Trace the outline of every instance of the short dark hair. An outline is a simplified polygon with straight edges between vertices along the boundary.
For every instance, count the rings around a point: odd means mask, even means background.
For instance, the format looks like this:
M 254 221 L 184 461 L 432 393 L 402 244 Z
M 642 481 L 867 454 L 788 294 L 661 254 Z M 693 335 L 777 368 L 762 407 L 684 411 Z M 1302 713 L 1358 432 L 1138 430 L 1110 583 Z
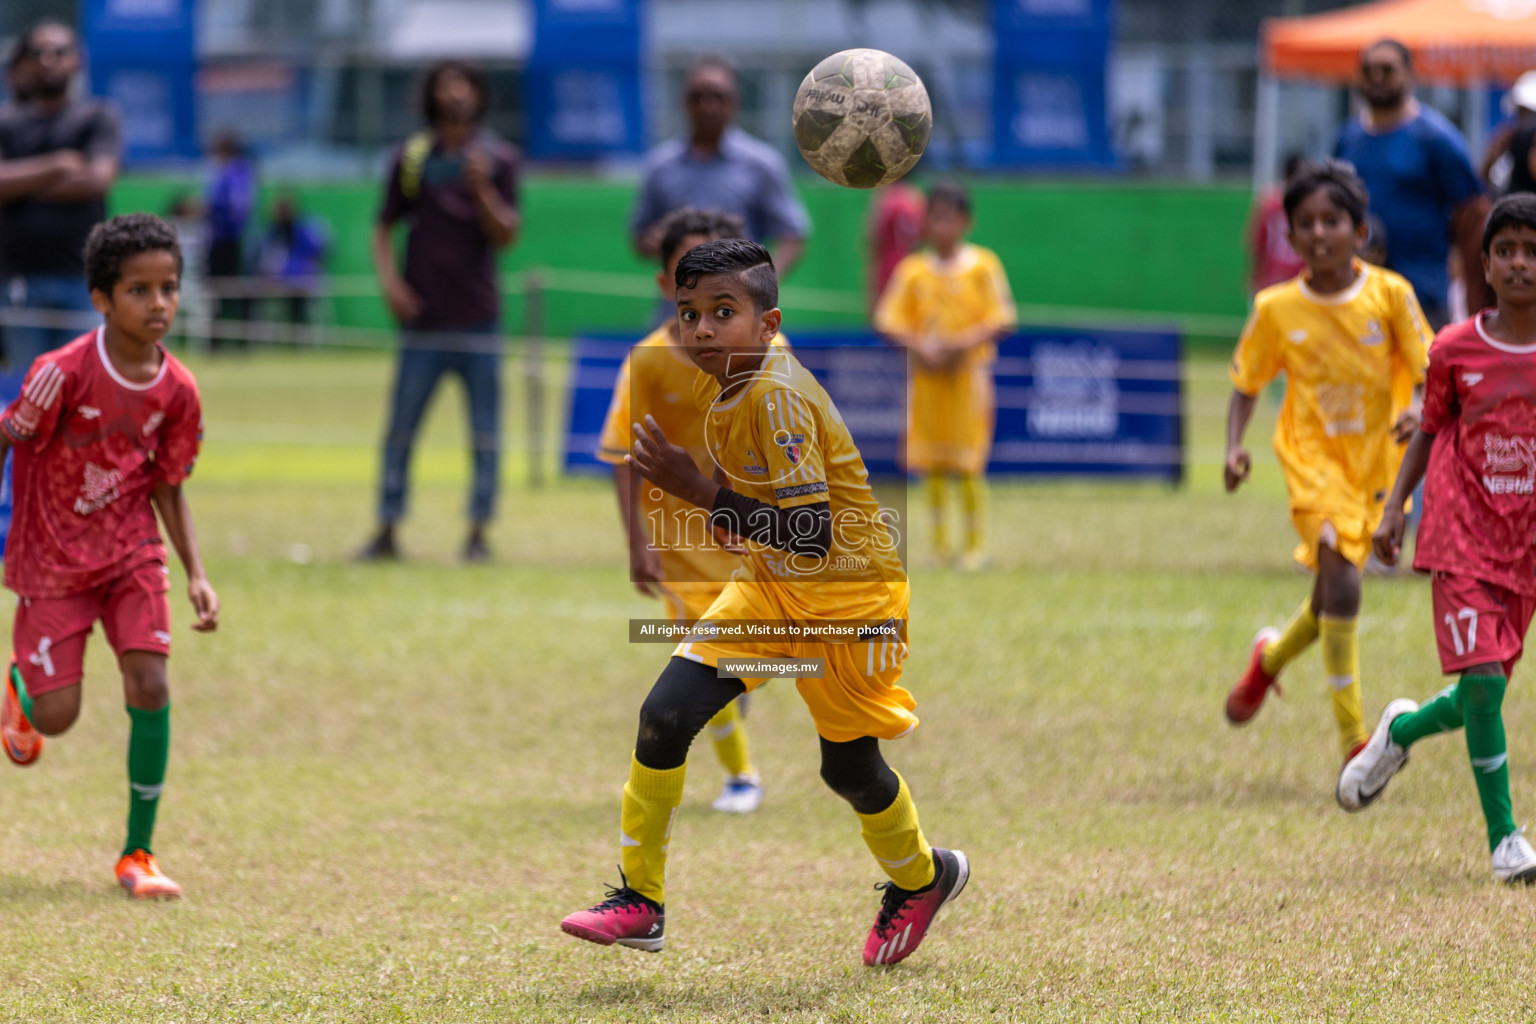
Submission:
M 737 275 L 753 300 L 754 310 L 759 314 L 778 307 L 778 285 L 776 271 L 769 251 L 758 243 L 744 238 L 723 238 L 701 244 L 683 255 L 676 268 L 675 283 L 678 287 L 694 287 L 702 277 L 712 275 Z
M 699 56 L 689 67 L 684 79 L 685 84 L 693 78 L 698 72 L 711 69 L 723 71 L 731 77 L 733 83 L 737 83 L 738 75 L 735 65 L 729 57 L 723 54 L 712 53 Z
M 704 236 L 710 240 L 725 238 L 740 238 L 746 235 L 744 222 L 739 216 L 720 210 L 683 207 L 666 216 L 661 223 L 661 239 L 658 249 L 661 264 L 664 268 L 676 253 L 678 248 L 685 239 L 692 236 Z
M 1301 153 L 1291 153 L 1286 158 L 1283 165 L 1282 177 L 1282 181 L 1288 181 L 1307 161 L 1307 157 Z
M 85 243 L 84 258 L 89 289 L 110 295 L 114 286 L 121 278 L 123 263 L 131 257 L 152 251 L 169 251 L 175 256 L 178 275 L 182 272 L 183 260 L 177 233 L 173 226 L 159 217 L 145 213 L 133 213 L 114 217 L 94 226 Z
M 27 58 L 33 46 L 36 35 L 46 28 L 59 28 L 68 31 L 79 45 L 79 36 L 74 26 L 59 18 L 51 16 L 46 16 L 30 23 L 15 40 L 8 63 L 10 67 L 14 68 Z
M 455 59 L 445 59 L 435 63 L 428 68 L 423 77 L 420 96 L 420 108 L 423 119 L 430 126 L 435 126 L 439 120 L 440 114 L 435 94 L 438 83 L 444 75 L 452 73 L 462 76 L 476 90 L 478 101 L 474 117 L 478 121 L 484 116 L 491 102 L 490 88 L 483 71 L 471 63 Z
M 967 216 L 972 215 L 972 199 L 969 191 L 962 183 L 955 181 L 944 181 L 931 186 L 927 196 L 927 203 L 930 210 L 934 205 L 947 204 Z
M 1285 185 L 1283 204 L 1288 224 L 1293 220 L 1296 210 L 1307 197 L 1320 190 L 1326 191 L 1330 200 L 1346 211 L 1356 226 L 1366 222 L 1369 205 L 1369 195 L 1363 181 L 1350 162 L 1331 158 L 1321 161 L 1305 161 Z
M 75 27 L 56 17 L 46 16 L 29 24 L 23 32 L 17 36 L 11 47 L 6 62 L 7 75 L 13 74 L 29 56 L 36 35 L 45 28 L 61 28 L 69 31 L 75 39 L 75 45 L 79 47 L 79 37 Z M 12 100 L 25 104 L 31 96 L 12 79 L 5 84 L 12 90 Z
M 1403 61 L 1405 71 L 1412 73 L 1414 69 L 1414 61 L 1412 53 L 1406 44 L 1397 39 L 1389 37 L 1383 37 L 1364 47 L 1360 52 L 1362 59 L 1366 53 L 1372 50 L 1384 47 L 1390 48 L 1399 54 Z
M 1493 204 L 1486 221 L 1482 238 L 1482 252 L 1486 255 L 1490 253 L 1493 239 L 1501 231 L 1512 226 L 1523 226 L 1536 230 L 1536 193 L 1517 192 L 1503 197 Z

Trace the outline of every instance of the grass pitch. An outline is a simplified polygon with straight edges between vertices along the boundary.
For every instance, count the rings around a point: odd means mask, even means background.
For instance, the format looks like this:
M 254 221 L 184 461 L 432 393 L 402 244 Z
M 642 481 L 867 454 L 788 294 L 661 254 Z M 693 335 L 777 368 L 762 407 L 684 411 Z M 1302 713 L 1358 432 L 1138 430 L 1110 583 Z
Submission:
M 616 881 L 618 802 L 639 703 L 668 649 L 626 644 L 626 619 L 658 614 L 627 585 L 611 494 L 600 481 L 564 481 L 536 493 L 521 486 L 527 461 L 510 458 L 494 567 L 456 566 L 467 467 L 457 395 L 439 401 L 421 453 L 405 565 L 357 567 L 346 560 L 369 526 L 388 363 L 381 357 L 268 356 L 192 364 L 203 385 L 209 442 L 189 492 L 224 615 L 220 634 L 196 637 L 177 582 L 174 742 L 156 852 L 189 896 L 177 905 L 134 905 L 111 880 L 124 815 L 126 722 L 114 667 L 98 632 L 90 650 L 84 715 L 30 770 L 1 769 L 0 1019 L 62 1021 L 535 1021 L 1514 1020 L 1533 1013 L 1534 894 L 1494 884 L 1461 738 L 1430 739 L 1371 812 L 1347 817 L 1331 799 L 1339 755 L 1317 654 L 1309 653 L 1286 673 L 1287 694 L 1241 731 L 1225 725 L 1220 708 L 1256 627 L 1288 615 L 1309 585 L 1288 567 L 1291 538 L 1274 463 L 1262 457 L 1249 492 L 1224 497 L 1216 477 L 1224 387 L 1214 366 L 1197 367 L 1190 405 L 1195 472 L 1187 486 L 999 485 L 993 495 L 996 568 L 979 576 L 915 570 L 909 683 L 924 726 L 886 752 L 912 783 L 929 837 L 970 854 L 974 878 L 916 956 L 893 970 L 866 970 L 858 960 L 880 879 L 851 812 L 818 783 L 813 728 L 791 685 L 772 683 L 754 700 L 748 724 L 769 797 L 755 817 L 721 817 L 707 807 L 720 779 L 707 743 L 699 745 L 672 849 L 667 952 L 657 955 L 585 945 L 559 934 L 557 921 Z M 1362 639 L 1368 713 L 1400 693 L 1422 699 L 1441 686 L 1432 646 L 1428 586 L 1397 579 L 1367 584 Z M 1506 701 L 1516 816 L 1532 813 L 1533 715 L 1523 680 Z M 918 516 L 910 559 L 920 565 L 927 538 Z M 1259 417 L 1251 447 L 1267 454 L 1267 418 Z

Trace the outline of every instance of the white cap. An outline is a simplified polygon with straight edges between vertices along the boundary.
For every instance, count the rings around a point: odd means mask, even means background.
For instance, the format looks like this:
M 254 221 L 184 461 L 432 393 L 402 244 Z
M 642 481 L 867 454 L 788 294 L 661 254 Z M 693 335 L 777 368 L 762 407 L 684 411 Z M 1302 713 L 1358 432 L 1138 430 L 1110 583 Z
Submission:
M 1513 106 L 1518 109 L 1536 111 L 1536 71 L 1527 71 L 1517 79 L 1508 94 Z

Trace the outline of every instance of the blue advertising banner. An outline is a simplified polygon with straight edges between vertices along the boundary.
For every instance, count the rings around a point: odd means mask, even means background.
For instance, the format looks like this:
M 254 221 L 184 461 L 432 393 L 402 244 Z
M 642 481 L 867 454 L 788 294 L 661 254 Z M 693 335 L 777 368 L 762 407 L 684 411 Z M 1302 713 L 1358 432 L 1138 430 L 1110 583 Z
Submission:
M 115 103 L 121 116 L 126 163 L 195 157 L 199 155 L 196 124 L 195 0 L 84 0 L 82 7 L 82 37 L 86 46 L 92 92 Z
M 1114 0 L 992 0 L 996 49 L 994 61 L 993 120 L 994 161 L 1001 166 L 1053 168 L 1114 166 L 1115 159 L 1110 143 L 1106 74 L 1109 48 L 1113 33 Z
M 996 366 L 997 426 L 989 473 L 1000 475 L 1103 475 L 1156 478 L 1178 483 L 1183 473 L 1181 342 L 1177 333 L 1109 330 L 1065 330 L 1033 329 L 1000 343 Z
M 537 159 L 589 160 L 619 154 L 641 154 L 645 147 L 641 78 L 642 0 L 534 0 L 534 43 L 524 80 L 524 98 L 528 116 L 527 153 Z
M 1030 329 L 1000 343 L 995 373 L 997 390 L 996 436 L 988 475 L 1144 477 L 1179 482 L 1184 471 L 1180 336 L 1171 332 Z M 900 443 L 906 419 L 907 375 L 906 356 L 870 333 L 793 336 L 795 356 L 817 377 L 839 408 L 872 476 L 898 475 Z M 582 337 L 575 342 L 564 465 L 569 471 L 608 470 L 594 456 L 618 371 L 632 341 L 605 337 Z

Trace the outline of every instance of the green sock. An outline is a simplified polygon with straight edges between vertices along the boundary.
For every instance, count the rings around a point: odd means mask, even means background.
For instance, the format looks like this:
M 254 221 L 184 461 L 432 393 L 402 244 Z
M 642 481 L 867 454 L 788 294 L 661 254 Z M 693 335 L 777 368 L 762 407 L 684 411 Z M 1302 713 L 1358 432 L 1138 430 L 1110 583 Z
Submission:
M 27 690 L 18 666 L 13 663 L 10 667 L 11 677 L 18 699 L 21 710 L 29 724 L 32 720 L 33 702 Z
M 1401 715 L 1394 719 L 1390 727 L 1390 737 L 1393 742 L 1406 749 L 1425 737 L 1462 728 L 1464 721 L 1459 684 L 1451 684 L 1414 712 Z
M 170 708 L 169 704 L 155 712 L 127 707 L 131 722 L 128 756 L 128 771 L 130 786 L 130 802 L 124 855 L 138 848 L 152 853 L 151 843 L 158 804 L 165 776 L 170 736 Z
M 1464 675 L 1459 682 L 1462 698 L 1468 751 L 1488 831 L 1490 851 L 1506 837 L 1517 830 L 1512 816 L 1505 732 L 1501 712 L 1502 700 L 1507 683 L 1505 677 Z

